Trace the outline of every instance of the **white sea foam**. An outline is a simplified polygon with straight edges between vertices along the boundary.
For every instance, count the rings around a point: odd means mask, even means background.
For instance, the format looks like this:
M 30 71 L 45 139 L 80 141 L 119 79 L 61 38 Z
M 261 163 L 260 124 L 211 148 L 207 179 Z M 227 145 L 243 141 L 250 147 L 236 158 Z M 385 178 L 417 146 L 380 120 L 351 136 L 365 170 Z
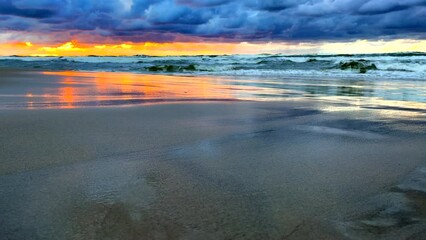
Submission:
M 373 78 L 420 79 L 426 79 L 426 54 L 386 55 L 312 55 L 296 56 L 274 55 L 237 55 L 215 56 L 174 56 L 156 57 L 142 56 L 120 57 L 7 57 L 0 57 L 0 68 L 37 68 L 45 70 L 110 71 L 126 71 L 147 73 L 151 72 L 180 74 L 182 71 L 184 74 L 205 75 L 246 76 L 305 76 L 328 77 Z M 357 62 L 369 66 L 374 64 L 378 70 L 369 70 L 363 75 L 359 69 L 341 69 L 341 63 Z M 196 69 L 190 70 L 184 68 L 191 65 Z

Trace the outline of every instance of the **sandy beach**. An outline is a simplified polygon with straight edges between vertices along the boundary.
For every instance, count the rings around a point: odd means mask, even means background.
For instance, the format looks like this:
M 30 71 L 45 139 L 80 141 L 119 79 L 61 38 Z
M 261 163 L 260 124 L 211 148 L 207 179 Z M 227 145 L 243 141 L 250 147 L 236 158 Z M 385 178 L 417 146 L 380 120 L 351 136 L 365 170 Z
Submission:
M 426 227 L 426 133 L 424 104 L 412 101 L 402 102 L 356 96 L 298 96 L 281 101 L 257 101 L 250 96 L 252 89 L 245 87 L 236 90 L 225 85 L 205 80 L 203 87 L 189 88 L 194 78 L 158 75 L 155 80 L 146 84 L 153 95 L 129 94 L 129 89 L 144 82 L 131 75 L 121 74 L 132 82 L 130 87 L 118 90 L 105 73 L 18 73 L 11 71 L 0 81 L 2 92 L 0 115 L 0 236 L 4 239 L 425 239 Z M 34 82 L 23 87 L 20 82 L 33 75 Z M 92 94 L 95 87 L 103 94 Z M 98 85 L 91 84 L 91 79 L 98 81 Z M 120 77 L 119 72 L 108 76 Z M 167 88 L 171 83 L 175 92 Z
M 0 240 L 426 240 L 426 0 L 237 0 L 0 0 Z

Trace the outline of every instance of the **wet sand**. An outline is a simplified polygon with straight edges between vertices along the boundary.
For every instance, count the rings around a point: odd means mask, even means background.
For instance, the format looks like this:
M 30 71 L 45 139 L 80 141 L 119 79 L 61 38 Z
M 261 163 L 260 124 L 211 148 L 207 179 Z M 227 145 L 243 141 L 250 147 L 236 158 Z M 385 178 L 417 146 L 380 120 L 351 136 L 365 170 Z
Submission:
M 2 239 L 424 239 L 426 232 L 426 151 L 424 147 L 426 140 L 424 109 L 371 106 L 353 110 L 353 106 L 345 106 L 342 102 L 313 99 L 290 99 L 284 102 L 225 101 L 163 104 L 117 107 L 61 109 L 0 109 L 0 235 Z

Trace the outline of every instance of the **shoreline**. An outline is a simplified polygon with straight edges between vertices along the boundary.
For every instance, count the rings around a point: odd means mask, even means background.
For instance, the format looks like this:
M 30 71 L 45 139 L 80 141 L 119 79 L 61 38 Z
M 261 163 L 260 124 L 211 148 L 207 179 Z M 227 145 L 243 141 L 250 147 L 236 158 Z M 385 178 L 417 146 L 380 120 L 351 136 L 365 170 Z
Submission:
M 21 72 L 38 73 L 44 72 L 57 73 L 65 72 L 86 73 L 97 73 L 101 72 L 108 73 L 116 73 L 153 76 L 186 77 L 216 78 L 233 79 L 246 79 L 246 80 L 263 78 L 268 79 L 277 79 L 300 80 L 314 79 L 323 80 L 339 80 L 352 81 L 356 80 L 377 81 L 404 81 L 423 82 L 426 80 L 422 77 L 417 77 L 387 76 L 368 74 L 360 74 L 349 70 L 347 75 L 336 75 L 332 73 L 328 75 L 318 75 L 318 71 L 311 74 L 306 74 L 300 75 L 300 73 L 288 74 L 284 72 L 269 75 L 264 73 L 251 75 L 250 74 L 242 75 L 237 73 L 235 74 L 217 74 L 202 72 L 163 72 L 141 71 L 121 71 L 104 69 L 100 70 L 94 69 L 95 70 L 63 69 L 52 69 L 48 68 L 44 69 L 32 69 L 27 67 L 19 68 L 5 68 L 0 66 L 0 72 L 6 72 L 17 73 Z
M 17 108 L 68 108 L 117 106 L 180 102 L 215 102 L 238 101 L 272 102 L 303 101 L 307 100 L 333 104 L 332 103 L 365 107 L 380 107 L 389 105 L 395 109 L 412 108 L 418 109 L 426 108 L 425 87 L 421 82 L 411 81 L 386 81 L 342 80 L 337 77 L 331 78 L 297 78 L 285 77 L 279 78 L 255 77 L 186 76 L 121 72 L 100 72 L 66 71 L 49 72 L 33 71 L 18 71 L 13 70 L 4 75 L 0 85 L 0 109 Z M 360 104 L 355 104 L 356 100 Z

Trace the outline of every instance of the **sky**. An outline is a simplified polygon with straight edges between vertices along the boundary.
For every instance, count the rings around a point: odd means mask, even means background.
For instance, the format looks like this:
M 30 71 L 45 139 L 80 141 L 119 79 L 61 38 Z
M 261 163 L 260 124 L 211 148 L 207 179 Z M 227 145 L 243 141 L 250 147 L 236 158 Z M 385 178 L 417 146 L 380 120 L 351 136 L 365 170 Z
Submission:
M 301 54 L 312 53 L 358 53 L 414 51 L 426 51 L 426 0 L 110 0 L 106 1 L 90 0 L 0 0 L 0 55 L 20 54 L 25 55 L 119 55 L 148 54 L 156 55 L 191 54 L 274 53 Z

